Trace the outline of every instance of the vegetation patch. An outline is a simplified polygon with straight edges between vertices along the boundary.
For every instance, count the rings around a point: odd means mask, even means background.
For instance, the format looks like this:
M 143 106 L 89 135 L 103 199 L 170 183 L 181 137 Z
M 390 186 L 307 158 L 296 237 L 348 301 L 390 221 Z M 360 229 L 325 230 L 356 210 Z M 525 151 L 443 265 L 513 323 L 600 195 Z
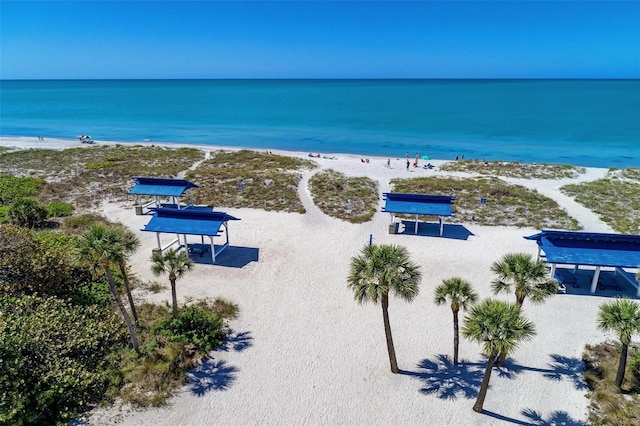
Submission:
M 611 170 L 605 178 L 594 181 L 568 185 L 563 186 L 560 190 L 564 193 L 575 198 L 575 200 L 596 213 L 602 221 L 606 222 L 617 232 L 634 234 L 640 232 L 640 169 L 626 169 L 621 171 Z
M 0 204 L 7 205 L 21 198 L 37 196 L 45 184 L 45 180 L 40 178 L 24 177 L 20 177 L 9 175 L 0 176 Z
M 583 356 L 585 364 L 584 378 L 590 390 L 590 402 L 588 423 L 593 426 L 606 425 L 632 426 L 640 424 L 640 347 L 629 345 L 629 360 L 621 392 L 617 387 L 615 381 L 620 353 L 620 345 L 611 343 L 602 343 L 596 346 L 587 346 Z
M 571 217 L 553 200 L 523 186 L 509 184 L 497 178 L 491 177 L 458 178 L 454 177 L 423 177 L 410 179 L 394 179 L 390 182 L 394 192 L 413 193 L 456 196 L 454 207 L 455 215 L 449 221 L 456 222 L 475 222 L 481 225 L 500 226 L 532 227 L 538 229 L 549 228 L 574 230 L 580 229 L 579 223 Z M 483 198 L 487 201 L 483 205 Z
M 301 179 L 301 170 L 312 169 L 317 166 L 313 161 L 278 155 L 247 150 L 241 150 L 236 152 L 220 151 L 213 153 L 211 158 L 201 163 L 198 168 L 187 173 L 186 178 L 197 183 L 202 187 L 194 191 L 197 203 L 215 206 L 257 208 L 267 210 L 304 213 L 304 209 L 297 193 L 298 184 Z
M 133 182 L 131 177 L 139 175 L 154 177 L 173 177 L 179 172 L 188 168 L 195 162 L 204 158 L 204 153 L 198 149 L 190 148 L 171 149 L 159 146 L 121 145 L 110 145 L 72 148 L 64 150 L 32 149 L 0 152 L 0 173 L 23 177 L 37 178 L 46 182 L 38 193 L 39 200 L 43 202 L 58 200 L 73 203 L 76 207 L 83 208 L 97 205 L 103 199 L 109 197 L 122 201 L 127 199 L 126 193 Z
M 484 175 L 501 176 L 507 177 L 529 179 L 533 178 L 540 179 L 554 179 L 575 178 L 586 172 L 586 168 L 567 165 L 526 163 L 495 161 L 474 161 L 469 160 L 463 161 L 447 162 L 439 168 L 444 171 L 454 171 L 472 173 L 476 173 Z
M 356 177 L 348 178 L 344 174 L 331 170 L 327 170 L 315 174 L 309 181 L 310 191 L 315 204 L 327 215 L 353 223 L 362 223 L 371 220 L 377 209 L 378 195 L 378 187 L 376 182 L 366 177 Z

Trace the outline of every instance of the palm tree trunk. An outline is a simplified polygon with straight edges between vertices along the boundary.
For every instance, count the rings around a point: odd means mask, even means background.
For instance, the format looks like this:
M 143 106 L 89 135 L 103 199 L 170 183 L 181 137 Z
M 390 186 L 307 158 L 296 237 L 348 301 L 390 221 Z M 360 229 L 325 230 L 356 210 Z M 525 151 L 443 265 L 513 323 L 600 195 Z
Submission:
M 626 367 L 627 356 L 628 348 L 628 344 L 622 343 L 619 363 L 617 372 L 615 380 L 616 385 L 621 388 L 625 373 Z
M 458 365 L 458 361 L 459 341 L 459 331 L 458 312 L 457 310 L 453 310 L 453 314 L 454 336 L 454 360 L 453 358 L 454 365 Z
M 496 358 L 496 362 L 499 368 L 500 367 L 504 367 L 506 360 L 506 354 L 504 353 L 500 353 L 498 357 Z
M 139 344 L 137 338 L 135 331 L 128 313 L 117 292 L 111 271 L 108 265 L 103 265 L 109 284 L 110 290 L 115 301 L 124 319 L 131 338 L 133 347 L 136 353 L 140 354 Z
M 139 323 L 137 313 L 131 291 L 128 278 L 126 271 L 125 265 L 123 261 L 120 261 L 119 264 L 120 271 L 122 276 L 131 310 L 135 325 L 139 328 Z
M 396 358 L 392 336 L 391 331 L 389 318 L 388 311 L 388 293 L 384 293 L 381 298 L 381 302 L 383 314 L 383 318 L 388 352 L 389 356 L 391 371 L 392 373 L 397 374 L 399 371 Z
M 494 361 L 496 354 L 491 354 L 488 358 L 487 363 L 483 377 L 482 383 L 478 393 L 477 399 L 473 407 L 473 411 L 480 413 L 483 411 L 483 406 L 487 391 Z
M 176 278 L 170 278 L 172 297 L 172 312 L 173 318 L 177 318 L 178 314 L 177 300 L 176 287 Z

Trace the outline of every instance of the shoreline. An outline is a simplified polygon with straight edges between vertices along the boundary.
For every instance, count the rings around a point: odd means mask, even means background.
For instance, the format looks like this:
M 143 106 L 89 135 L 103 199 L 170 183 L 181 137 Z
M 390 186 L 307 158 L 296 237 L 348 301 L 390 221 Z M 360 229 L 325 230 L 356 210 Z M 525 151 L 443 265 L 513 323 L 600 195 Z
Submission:
M 320 155 L 319 159 L 327 160 L 344 158 L 360 160 L 381 161 L 386 165 L 387 158 L 393 161 L 405 161 L 405 155 L 398 156 L 360 155 L 349 153 L 305 151 L 233 146 L 234 145 L 217 145 L 177 142 L 155 142 L 151 141 L 135 142 L 98 140 L 94 139 L 92 144 L 82 143 L 77 139 L 55 138 L 46 138 L 39 141 L 37 137 L 23 136 L 0 136 L 0 146 L 11 147 L 18 149 L 49 149 L 62 150 L 70 148 L 85 147 L 100 145 L 125 145 L 158 146 L 170 148 L 193 148 L 205 151 L 227 150 L 232 151 L 247 150 L 259 152 L 270 152 L 288 156 L 310 157 L 309 154 Z M 580 167 L 590 170 L 607 170 L 611 167 L 601 167 L 585 166 L 562 163 L 539 163 L 531 161 L 501 160 L 487 160 L 501 162 L 517 162 L 525 164 L 544 164 L 567 165 L 574 167 Z M 456 161 L 456 158 L 447 159 L 435 158 L 428 160 L 421 159 L 427 153 L 420 153 L 420 165 L 429 162 L 435 166 L 439 166 L 445 163 Z M 415 153 L 408 152 L 412 170 L 415 157 Z M 477 160 L 465 157 L 464 161 Z M 479 162 L 484 159 L 477 159 Z
M 512 368 L 492 377 L 483 415 L 471 411 L 485 362 L 479 346 L 462 338 L 460 342 L 460 367 L 451 364 L 451 309 L 433 304 L 433 288 L 454 275 L 470 281 L 481 298 L 491 297 L 511 301 L 512 296 L 493 296 L 491 264 L 506 253 L 523 252 L 536 256 L 536 244 L 523 238 L 539 229 L 462 224 L 469 232 L 468 239 L 456 239 L 388 234 L 388 215 L 378 210 L 371 221 L 355 225 L 325 215 L 315 206 L 306 184 L 313 173 L 330 168 L 351 176 L 367 176 L 379 183 L 379 192 L 388 191 L 390 178 L 426 176 L 463 176 L 459 173 L 439 171 L 439 165 L 452 160 L 431 160 L 437 170 L 417 169 L 405 172 L 405 157 L 391 158 L 393 168 L 386 168 L 387 157 L 369 157 L 371 163 L 362 163 L 359 155 L 320 153 L 337 159 L 314 158 L 320 168 L 304 172 L 297 192 L 306 209 L 306 214 L 273 212 L 246 208 L 226 208 L 222 210 L 242 220 L 230 225 L 230 247 L 256 250 L 258 259 L 240 267 L 197 264 L 177 283 L 179 303 L 202 298 L 222 297 L 240 305 L 240 317 L 230 322 L 232 334 L 246 336 L 246 348 L 214 351 L 204 364 L 190 373 L 191 381 L 178 390 L 165 407 L 139 410 L 111 405 L 88 413 L 87 425 L 261 424 L 473 424 L 502 425 L 531 422 L 531 411 L 546 423 L 562 417 L 579 424 L 586 421 L 587 400 L 578 369 L 585 345 L 604 341 L 609 336 L 597 329 L 597 306 L 616 294 L 579 295 L 569 294 L 553 296 L 542 305 L 524 304 L 524 315 L 535 323 L 538 333 L 531 342 L 524 342 L 508 361 Z M 390 374 L 379 305 L 358 305 L 346 285 L 349 261 L 373 236 L 374 243 L 404 245 L 424 272 L 419 295 L 410 304 L 391 296 L 389 311 L 398 361 L 405 374 Z M 103 201 L 98 211 L 110 220 L 124 224 L 140 239 L 140 247 L 128 260 L 133 274 L 143 282 L 161 281 L 150 271 L 149 256 L 156 243 L 153 233 L 141 232 L 149 216 L 136 216 L 130 203 L 117 203 L 107 199 Z M 556 200 L 588 230 L 603 231 L 607 228 L 595 215 L 560 193 L 558 188 L 566 182 L 596 179 L 606 173 L 607 169 L 590 168 L 578 178 L 560 180 L 504 179 L 528 186 Z M 90 146 L 73 140 L 0 137 L 1 146 L 59 149 Z M 136 297 L 156 304 L 172 300 L 169 288 L 156 294 L 140 292 Z M 146 142 L 139 145 L 236 150 L 242 148 Z M 308 152 L 270 150 L 275 154 L 308 158 Z M 102 145 L 115 145 L 119 142 L 95 141 Z

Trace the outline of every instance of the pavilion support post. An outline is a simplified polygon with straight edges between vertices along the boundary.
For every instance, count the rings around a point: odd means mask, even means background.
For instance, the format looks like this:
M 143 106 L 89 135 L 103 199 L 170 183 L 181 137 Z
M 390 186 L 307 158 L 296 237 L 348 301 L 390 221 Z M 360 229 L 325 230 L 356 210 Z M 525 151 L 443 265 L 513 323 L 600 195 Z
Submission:
M 444 224 L 442 216 L 439 216 L 440 233 L 440 237 L 442 237 L 443 233 L 443 228 Z
M 418 216 L 416 213 L 415 220 L 415 228 L 414 232 L 417 236 L 418 230 Z
M 156 194 L 155 199 L 155 201 L 156 207 L 160 207 L 160 201 L 158 196 Z
M 229 236 L 227 222 L 224 222 L 223 224 L 225 228 L 226 239 L 226 243 L 228 247 L 229 241 Z
M 215 263 L 216 259 L 215 247 L 214 243 L 213 236 L 209 236 L 211 247 L 212 259 L 212 263 L 216 264 Z
M 536 261 L 539 261 L 541 257 L 541 249 L 539 245 L 537 251 L 537 256 Z
M 574 271 L 573 271 L 575 275 L 577 272 L 579 267 L 580 266 L 576 264 L 575 266 L 574 264 Z
M 597 266 L 595 270 L 591 286 L 591 293 L 594 294 L 595 294 L 597 288 L 600 272 L 601 267 L 599 266 Z
M 557 264 L 553 263 L 552 265 L 551 263 L 550 276 L 552 278 L 553 278 L 555 274 L 556 270 Z

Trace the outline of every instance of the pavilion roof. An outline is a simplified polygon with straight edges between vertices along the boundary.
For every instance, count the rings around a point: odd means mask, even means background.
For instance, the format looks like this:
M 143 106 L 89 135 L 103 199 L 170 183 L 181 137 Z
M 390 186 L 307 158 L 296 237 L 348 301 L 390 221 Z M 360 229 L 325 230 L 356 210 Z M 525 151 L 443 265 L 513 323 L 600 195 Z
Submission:
M 444 195 L 434 195 L 403 193 L 382 193 L 386 201 L 382 211 L 390 213 L 412 214 L 423 215 L 446 216 L 453 216 L 452 205 L 456 197 Z
M 547 262 L 562 264 L 636 268 L 640 267 L 640 235 L 584 232 L 547 230 L 543 230 L 538 233 L 524 238 L 530 240 L 535 240 L 540 248 L 545 253 Z
M 199 188 L 199 186 L 187 180 L 181 179 L 142 177 L 132 177 L 136 181 L 133 188 L 127 194 L 140 195 L 165 196 L 180 196 L 187 190 L 191 188 Z
M 161 209 L 155 209 L 153 216 L 147 225 L 141 230 L 151 232 L 170 233 L 192 235 L 214 236 L 217 235 L 222 224 L 230 220 L 241 220 L 226 213 L 203 209 L 183 209 L 163 208 Z

